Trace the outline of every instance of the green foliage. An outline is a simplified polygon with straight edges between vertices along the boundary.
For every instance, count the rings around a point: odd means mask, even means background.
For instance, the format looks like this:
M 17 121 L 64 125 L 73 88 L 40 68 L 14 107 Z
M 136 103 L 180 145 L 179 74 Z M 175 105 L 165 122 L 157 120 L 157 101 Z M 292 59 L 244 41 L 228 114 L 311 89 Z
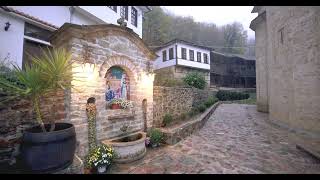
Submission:
M 210 97 L 204 102 L 197 106 L 193 107 L 192 108 L 188 113 L 188 116 L 191 117 L 192 117 L 200 113 L 202 113 L 208 108 L 218 101 L 218 99 L 216 97 L 212 96 Z
M 225 46 L 229 48 L 227 48 L 223 49 L 223 52 L 229 53 L 240 54 L 244 54 L 244 53 L 246 49 L 240 47 L 242 46 L 246 46 L 247 44 L 247 33 L 244 29 L 241 23 L 235 22 L 231 24 L 227 24 L 227 25 L 223 27 L 224 37 Z M 241 48 L 230 48 L 232 47 L 239 47 Z
M 200 89 L 204 89 L 206 85 L 205 77 L 200 74 L 196 72 L 190 72 L 192 73 L 188 73 L 183 79 L 183 80 L 185 83 L 186 84 L 193 87 Z
M 0 78 L 4 79 L 21 88 L 24 88 L 24 85 L 20 82 L 15 73 L 14 70 L 9 67 L 10 65 L 10 61 L 6 59 L 1 59 L 0 62 Z M 0 91 L 0 93 L 6 93 L 1 95 L 8 95 L 6 94 L 11 92 L 2 92 L 6 89 L 3 89 L 3 91 Z M 0 101 L 1 103 L 1 99 Z
M 42 49 L 42 56 L 38 57 L 33 55 L 32 60 L 33 66 L 38 66 L 41 70 L 41 77 L 42 79 L 47 81 L 49 85 L 50 85 L 48 90 L 51 91 L 55 92 L 60 89 L 64 90 L 66 89 L 70 89 L 72 86 L 70 82 L 71 82 L 73 74 L 71 70 L 72 68 L 71 53 L 68 52 L 64 49 L 57 49 L 51 50 L 47 49 L 46 51 Z
M 208 108 L 209 107 L 218 101 L 218 99 L 216 97 L 212 96 L 208 98 L 207 101 L 204 102 L 205 106 Z
M 41 126 L 41 127 L 44 132 L 46 131 L 42 120 L 42 116 L 40 110 L 40 98 L 44 95 L 50 92 L 55 92 L 56 90 L 69 88 L 71 87 L 70 82 L 72 78 L 72 72 L 70 68 L 72 63 L 70 60 L 71 54 L 62 49 L 56 49 L 51 52 L 42 50 L 43 56 L 39 57 L 31 57 L 32 65 L 25 65 L 25 69 L 23 71 L 20 67 L 13 65 L 13 73 L 17 81 L 10 81 L 10 78 L 4 78 L 4 76 L 0 76 L 0 86 L 1 94 L 6 94 L 5 98 L 2 98 L 0 103 L 4 104 L 4 103 L 14 99 L 23 98 L 27 98 L 31 99 L 37 117 L 37 121 Z
M 96 113 L 97 113 L 96 109 L 96 105 L 93 103 L 87 103 L 86 108 L 86 112 L 88 120 L 88 137 L 89 151 L 90 151 L 95 148 L 96 148 L 97 143 L 96 132 Z
M 221 90 L 217 92 L 216 96 L 219 100 L 223 101 L 238 100 L 247 99 L 249 98 L 249 94 L 245 93 L 238 92 L 224 91 Z
M 256 104 L 256 93 L 249 93 L 249 96 L 251 96 L 247 99 L 239 100 L 231 101 L 230 103 L 246 104 Z
M 148 137 L 150 137 L 150 143 L 153 144 L 158 144 L 162 142 L 164 137 L 163 133 L 158 129 L 154 128 L 152 128 L 152 130 L 151 128 L 147 134 Z
M 187 119 L 188 114 L 186 113 L 182 113 L 181 115 L 180 113 L 179 120 L 183 120 L 182 121 Z
M 192 107 L 190 111 L 188 112 L 188 116 L 191 117 L 195 116 L 195 115 L 199 114 L 199 111 L 197 107 Z
M 205 111 L 207 107 L 203 104 L 205 103 L 203 103 L 198 106 L 197 107 L 199 111 L 200 113 L 201 111 L 201 113 Z
M 163 126 L 167 126 L 169 124 L 173 122 L 173 116 L 172 118 L 171 114 L 165 114 L 165 116 L 163 118 Z

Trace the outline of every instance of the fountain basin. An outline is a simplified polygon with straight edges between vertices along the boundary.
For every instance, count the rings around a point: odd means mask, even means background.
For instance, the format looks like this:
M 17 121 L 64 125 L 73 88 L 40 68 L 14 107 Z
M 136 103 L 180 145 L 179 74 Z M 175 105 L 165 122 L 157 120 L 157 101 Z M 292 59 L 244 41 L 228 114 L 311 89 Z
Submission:
M 142 132 L 136 132 L 138 133 L 134 133 L 127 135 L 115 138 L 102 141 L 103 144 L 108 145 L 113 147 L 116 154 L 116 156 L 114 160 L 114 162 L 121 163 L 128 163 L 143 158 L 146 153 L 145 138 L 146 140 L 146 133 Z

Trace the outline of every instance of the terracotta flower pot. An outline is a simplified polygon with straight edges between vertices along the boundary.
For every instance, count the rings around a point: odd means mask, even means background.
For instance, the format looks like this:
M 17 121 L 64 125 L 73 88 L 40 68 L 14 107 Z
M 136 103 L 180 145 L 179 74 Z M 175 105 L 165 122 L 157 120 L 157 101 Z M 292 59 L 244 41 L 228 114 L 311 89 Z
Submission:
M 111 109 L 121 109 L 121 106 L 118 104 L 112 104 L 111 107 Z

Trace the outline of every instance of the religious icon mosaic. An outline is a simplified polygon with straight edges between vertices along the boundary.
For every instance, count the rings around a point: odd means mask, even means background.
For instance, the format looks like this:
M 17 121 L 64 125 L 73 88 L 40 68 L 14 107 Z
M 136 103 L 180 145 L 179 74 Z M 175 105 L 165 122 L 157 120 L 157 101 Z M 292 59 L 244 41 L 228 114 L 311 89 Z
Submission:
M 130 89 L 130 84 L 128 76 L 125 71 L 121 68 L 116 66 L 112 67 L 107 71 L 107 72 L 105 76 L 106 80 L 106 86 L 105 99 L 108 103 L 109 102 L 113 99 L 117 99 L 122 98 L 120 99 L 128 100 L 130 99 L 129 95 Z

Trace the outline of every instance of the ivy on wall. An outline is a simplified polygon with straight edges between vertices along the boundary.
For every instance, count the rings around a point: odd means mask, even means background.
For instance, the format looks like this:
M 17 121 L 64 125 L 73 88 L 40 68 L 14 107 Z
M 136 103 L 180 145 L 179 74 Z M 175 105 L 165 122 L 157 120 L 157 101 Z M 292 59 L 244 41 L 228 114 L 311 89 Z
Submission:
M 97 145 L 96 134 L 96 115 L 97 111 L 95 103 L 95 98 L 89 98 L 86 105 L 86 112 L 88 119 L 88 134 L 89 152 L 90 152 L 94 149 L 95 149 Z

